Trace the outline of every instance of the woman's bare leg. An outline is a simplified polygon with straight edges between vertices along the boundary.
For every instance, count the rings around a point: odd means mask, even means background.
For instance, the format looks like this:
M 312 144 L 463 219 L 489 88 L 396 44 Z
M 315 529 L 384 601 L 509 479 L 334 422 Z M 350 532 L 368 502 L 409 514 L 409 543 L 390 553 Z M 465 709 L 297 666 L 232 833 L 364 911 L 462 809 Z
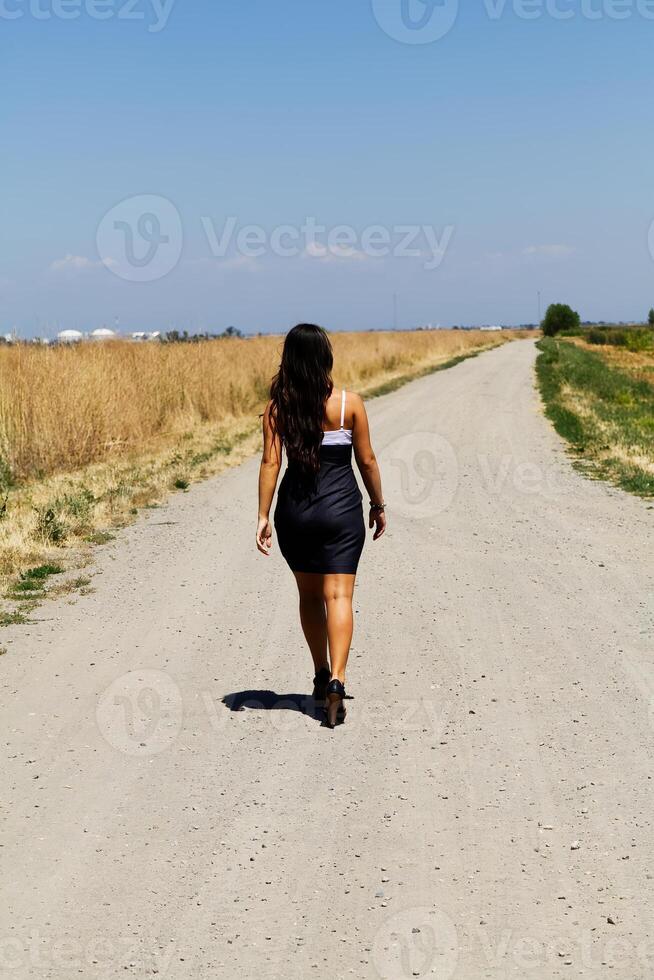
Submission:
M 311 573 L 303 573 L 295 572 L 295 576 L 298 586 L 299 598 L 300 618 L 303 631 L 312 656 L 316 673 L 322 669 L 330 667 L 327 652 L 328 646 L 325 600 L 323 593 L 323 582 L 324 576 Z
M 338 574 L 328 574 L 323 576 L 323 595 L 327 613 L 327 634 L 329 645 L 332 679 L 336 678 L 344 683 L 347 664 L 353 632 L 353 622 L 352 599 L 356 575 Z

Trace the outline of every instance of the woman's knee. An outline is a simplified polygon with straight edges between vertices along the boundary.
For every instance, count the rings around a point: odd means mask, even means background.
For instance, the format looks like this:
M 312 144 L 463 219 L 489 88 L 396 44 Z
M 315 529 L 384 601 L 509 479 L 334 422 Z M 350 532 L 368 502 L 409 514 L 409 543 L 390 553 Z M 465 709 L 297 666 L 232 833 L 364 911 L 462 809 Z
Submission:
M 323 592 L 323 596 L 326 602 L 341 600 L 352 600 L 354 583 L 354 576 L 346 575 L 331 575 L 325 577 Z
M 322 576 L 313 575 L 305 573 L 295 573 L 299 596 L 301 601 L 309 602 L 313 600 L 322 600 L 323 594 L 323 583 Z
M 325 601 L 321 594 L 299 592 L 299 599 L 301 607 L 307 609 L 324 609 Z

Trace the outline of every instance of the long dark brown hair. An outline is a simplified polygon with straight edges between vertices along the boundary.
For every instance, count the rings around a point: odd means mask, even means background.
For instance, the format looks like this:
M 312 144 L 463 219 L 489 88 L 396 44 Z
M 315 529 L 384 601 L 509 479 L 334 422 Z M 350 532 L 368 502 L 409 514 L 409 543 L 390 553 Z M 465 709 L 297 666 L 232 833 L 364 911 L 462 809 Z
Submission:
M 319 326 L 302 323 L 291 329 L 285 339 L 279 370 L 271 384 L 271 425 L 279 436 L 286 451 L 290 465 L 308 481 L 314 480 L 320 466 L 320 447 L 322 440 L 326 402 L 333 390 L 332 376 L 333 356 L 332 346 L 325 331 Z

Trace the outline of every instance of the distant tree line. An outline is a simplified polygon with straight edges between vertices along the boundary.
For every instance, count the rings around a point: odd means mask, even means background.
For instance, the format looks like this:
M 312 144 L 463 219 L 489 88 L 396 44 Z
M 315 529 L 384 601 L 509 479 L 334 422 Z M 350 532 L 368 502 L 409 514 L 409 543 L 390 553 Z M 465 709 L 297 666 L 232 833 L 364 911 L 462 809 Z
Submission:
M 579 314 L 567 304 L 555 303 L 548 307 L 540 327 L 546 336 L 552 336 L 563 332 L 569 334 L 580 333 L 582 325 Z M 654 308 L 650 308 L 646 322 L 650 327 L 654 327 Z M 616 325 L 602 322 L 598 325 L 603 329 Z M 584 321 L 584 326 L 598 326 L 588 321 Z M 630 325 L 624 325 L 627 329 Z
M 181 331 L 177 330 L 172 330 L 165 333 L 162 338 L 162 342 L 167 343 L 197 343 L 201 341 L 212 340 L 219 340 L 227 338 L 242 338 L 244 333 L 234 326 L 230 326 L 221 333 L 211 333 L 207 332 L 191 334 L 186 330 Z

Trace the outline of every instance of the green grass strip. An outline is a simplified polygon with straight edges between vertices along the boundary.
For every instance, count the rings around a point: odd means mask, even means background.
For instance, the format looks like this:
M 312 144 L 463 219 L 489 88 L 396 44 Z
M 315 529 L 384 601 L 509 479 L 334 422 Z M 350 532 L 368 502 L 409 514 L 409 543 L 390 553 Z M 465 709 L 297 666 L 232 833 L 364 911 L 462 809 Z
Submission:
M 637 462 L 635 456 L 654 463 L 654 387 L 646 381 L 631 376 L 626 372 L 608 363 L 601 354 L 585 350 L 574 344 L 553 338 L 545 338 L 537 343 L 540 353 L 536 363 L 536 373 L 546 412 L 558 433 L 569 443 L 577 467 L 587 475 L 607 480 L 629 492 L 647 497 L 654 496 L 654 475 Z M 579 395 L 579 403 L 583 410 L 575 411 L 574 395 Z

